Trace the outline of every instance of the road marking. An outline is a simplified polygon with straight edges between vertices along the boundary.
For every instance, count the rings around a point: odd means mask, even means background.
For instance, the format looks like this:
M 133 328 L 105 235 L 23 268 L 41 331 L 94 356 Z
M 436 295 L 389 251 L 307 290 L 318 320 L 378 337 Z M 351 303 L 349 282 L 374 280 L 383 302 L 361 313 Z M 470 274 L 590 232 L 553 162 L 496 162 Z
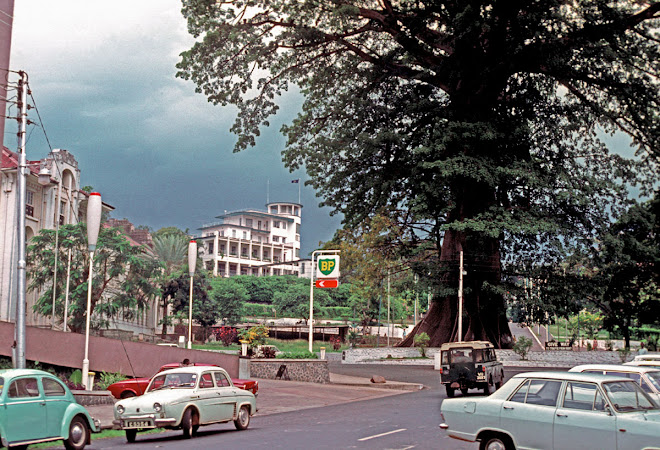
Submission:
M 377 438 L 396 433 L 403 431 L 406 431 L 406 429 L 398 429 L 388 432 L 379 434 L 366 437 L 358 439 L 358 441 L 364 441 L 369 440 L 375 438 Z

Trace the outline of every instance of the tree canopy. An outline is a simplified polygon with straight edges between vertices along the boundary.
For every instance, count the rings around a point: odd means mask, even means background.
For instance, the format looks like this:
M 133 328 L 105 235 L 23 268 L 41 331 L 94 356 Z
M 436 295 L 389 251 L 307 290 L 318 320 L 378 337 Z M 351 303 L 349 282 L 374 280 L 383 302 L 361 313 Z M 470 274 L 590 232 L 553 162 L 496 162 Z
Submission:
M 191 34 L 199 39 L 189 51 L 182 53 L 178 76 L 193 80 L 212 103 L 239 107 L 233 130 L 238 136 L 236 151 L 249 147 L 278 109 L 277 98 L 292 87 L 299 88 L 305 99 L 297 119 L 282 128 L 289 141 L 282 157 L 288 169 L 305 168 L 324 205 L 344 214 L 346 228 L 354 228 L 380 213 L 395 220 L 407 232 L 398 245 L 402 258 L 414 258 L 418 272 L 438 293 L 426 319 L 404 343 L 412 344 L 415 332 L 428 332 L 433 346 L 454 339 L 487 339 L 499 346 L 511 345 L 504 303 L 503 276 L 540 262 L 559 261 L 570 248 L 588 248 L 602 227 L 627 208 L 629 187 L 637 184 L 647 194 L 660 156 L 659 26 L 660 2 L 586 0 L 569 2 L 462 1 L 241 1 L 183 0 L 183 10 Z M 626 133 L 637 148 L 639 159 L 630 160 L 608 150 L 602 133 Z M 465 318 L 456 317 L 459 253 L 465 255 Z M 457 320 L 465 320 L 464 336 L 457 336 Z
M 60 226 L 58 243 L 59 251 L 55 252 L 55 230 L 43 229 L 31 239 L 28 249 L 28 265 L 29 289 L 41 293 L 33 309 L 46 317 L 54 315 L 62 320 L 64 316 L 69 249 L 71 253 L 69 285 L 69 302 L 67 314 L 67 323 L 62 326 L 76 332 L 81 332 L 85 328 L 89 269 L 89 252 L 87 248 L 86 223 Z M 132 320 L 139 314 L 147 312 L 159 292 L 151 281 L 161 269 L 157 262 L 145 257 L 145 248 L 131 244 L 120 229 L 101 226 L 94 258 L 91 304 L 95 327 L 106 325 L 113 318 Z M 56 253 L 58 255 L 55 311 L 53 311 L 53 271 Z

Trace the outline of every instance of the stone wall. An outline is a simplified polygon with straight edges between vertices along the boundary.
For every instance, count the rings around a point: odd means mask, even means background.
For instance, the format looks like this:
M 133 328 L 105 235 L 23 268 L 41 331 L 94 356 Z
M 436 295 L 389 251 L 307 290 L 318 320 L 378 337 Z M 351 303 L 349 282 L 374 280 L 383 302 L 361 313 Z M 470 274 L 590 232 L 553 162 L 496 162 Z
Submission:
M 115 399 L 109 391 L 98 391 L 76 390 L 71 391 L 75 398 L 78 403 L 83 406 L 103 405 L 108 404 L 112 405 L 115 403 Z
M 251 359 L 249 372 L 251 377 L 255 378 L 272 379 L 276 379 L 278 372 L 282 366 L 285 366 L 289 379 L 295 381 L 311 382 L 325 384 L 330 383 L 330 378 L 327 360 L 309 359 Z M 287 379 L 283 375 L 281 379 Z
M 496 350 L 497 357 L 505 366 L 528 367 L 542 367 L 562 369 L 568 368 L 581 364 L 601 363 L 612 364 L 621 364 L 619 353 L 615 351 L 558 351 L 554 350 L 529 352 L 526 360 L 523 360 L 511 350 Z M 440 348 L 426 348 L 426 359 L 419 359 L 420 353 L 418 348 L 382 347 L 378 348 L 363 348 L 344 350 L 342 354 L 342 364 L 363 364 L 376 362 L 384 364 L 433 365 L 435 356 Z M 626 360 L 632 360 L 634 355 L 630 354 Z

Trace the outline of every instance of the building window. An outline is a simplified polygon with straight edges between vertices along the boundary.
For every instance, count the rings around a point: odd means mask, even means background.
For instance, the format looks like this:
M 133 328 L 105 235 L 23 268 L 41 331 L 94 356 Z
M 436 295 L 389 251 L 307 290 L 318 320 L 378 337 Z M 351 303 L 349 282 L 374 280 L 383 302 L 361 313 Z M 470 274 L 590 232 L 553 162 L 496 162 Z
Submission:
M 246 240 L 247 240 L 247 231 L 243 231 L 243 239 Z
M 261 230 L 262 224 L 263 223 L 259 220 L 257 223 L 257 229 L 260 230 Z
M 261 243 L 262 241 L 262 240 L 261 236 L 257 236 L 257 242 Z
M 282 227 L 283 229 L 287 229 L 287 224 L 286 222 L 282 222 Z
M 273 221 L 273 227 L 276 228 L 280 228 L 280 221 Z
M 236 231 L 234 228 L 232 231 L 232 238 L 236 238 Z
M 237 247 L 235 246 L 231 246 L 231 254 L 232 256 L 236 256 L 237 254 Z
M 270 211 L 271 213 L 276 214 L 278 213 L 278 209 L 277 206 L 271 206 Z
M 214 244 L 213 242 L 209 242 L 209 247 L 208 245 L 209 250 L 209 254 L 214 254 Z
M 300 240 L 300 235 L 298 234 L 296 234 L 295 239 L 298 243 Z
M 279 237 L 277 236 L 273 236 L 272 239 L 273 242 L 279 242 Z
M 296 224 L 296 233 L 299 234 L 300 234 L 300 224 Z
M 282 237 L 282 243 L 286 243 L 286 237 Z
M 26 190 L 26 215 L 33 217 L 34 215 L 34 208 L 33 204 L 34 196 L 34 192 L 28 190 L 27 192 Z
M 246 226 L 250 228 L 252 228 L 253 224 L 253 219 L 246 219 Z

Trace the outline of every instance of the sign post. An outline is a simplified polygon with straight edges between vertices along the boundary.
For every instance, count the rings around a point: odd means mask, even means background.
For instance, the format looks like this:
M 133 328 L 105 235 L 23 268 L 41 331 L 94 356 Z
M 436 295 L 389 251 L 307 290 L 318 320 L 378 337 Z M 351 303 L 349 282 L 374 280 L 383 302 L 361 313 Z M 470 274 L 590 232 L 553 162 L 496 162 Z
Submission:
M 309 352 L 312 353 L 313 343 L 313 296 L 315 284 L 314 281 L 315 274 L 318 279 L 316 283 L 316 287 L 323 288 L 336 288 L 338 285 L 339 272 L 340 250 L 316 250 L 312 252 L 312 270 L 310 276 L 310 301 L 309 324 Z

